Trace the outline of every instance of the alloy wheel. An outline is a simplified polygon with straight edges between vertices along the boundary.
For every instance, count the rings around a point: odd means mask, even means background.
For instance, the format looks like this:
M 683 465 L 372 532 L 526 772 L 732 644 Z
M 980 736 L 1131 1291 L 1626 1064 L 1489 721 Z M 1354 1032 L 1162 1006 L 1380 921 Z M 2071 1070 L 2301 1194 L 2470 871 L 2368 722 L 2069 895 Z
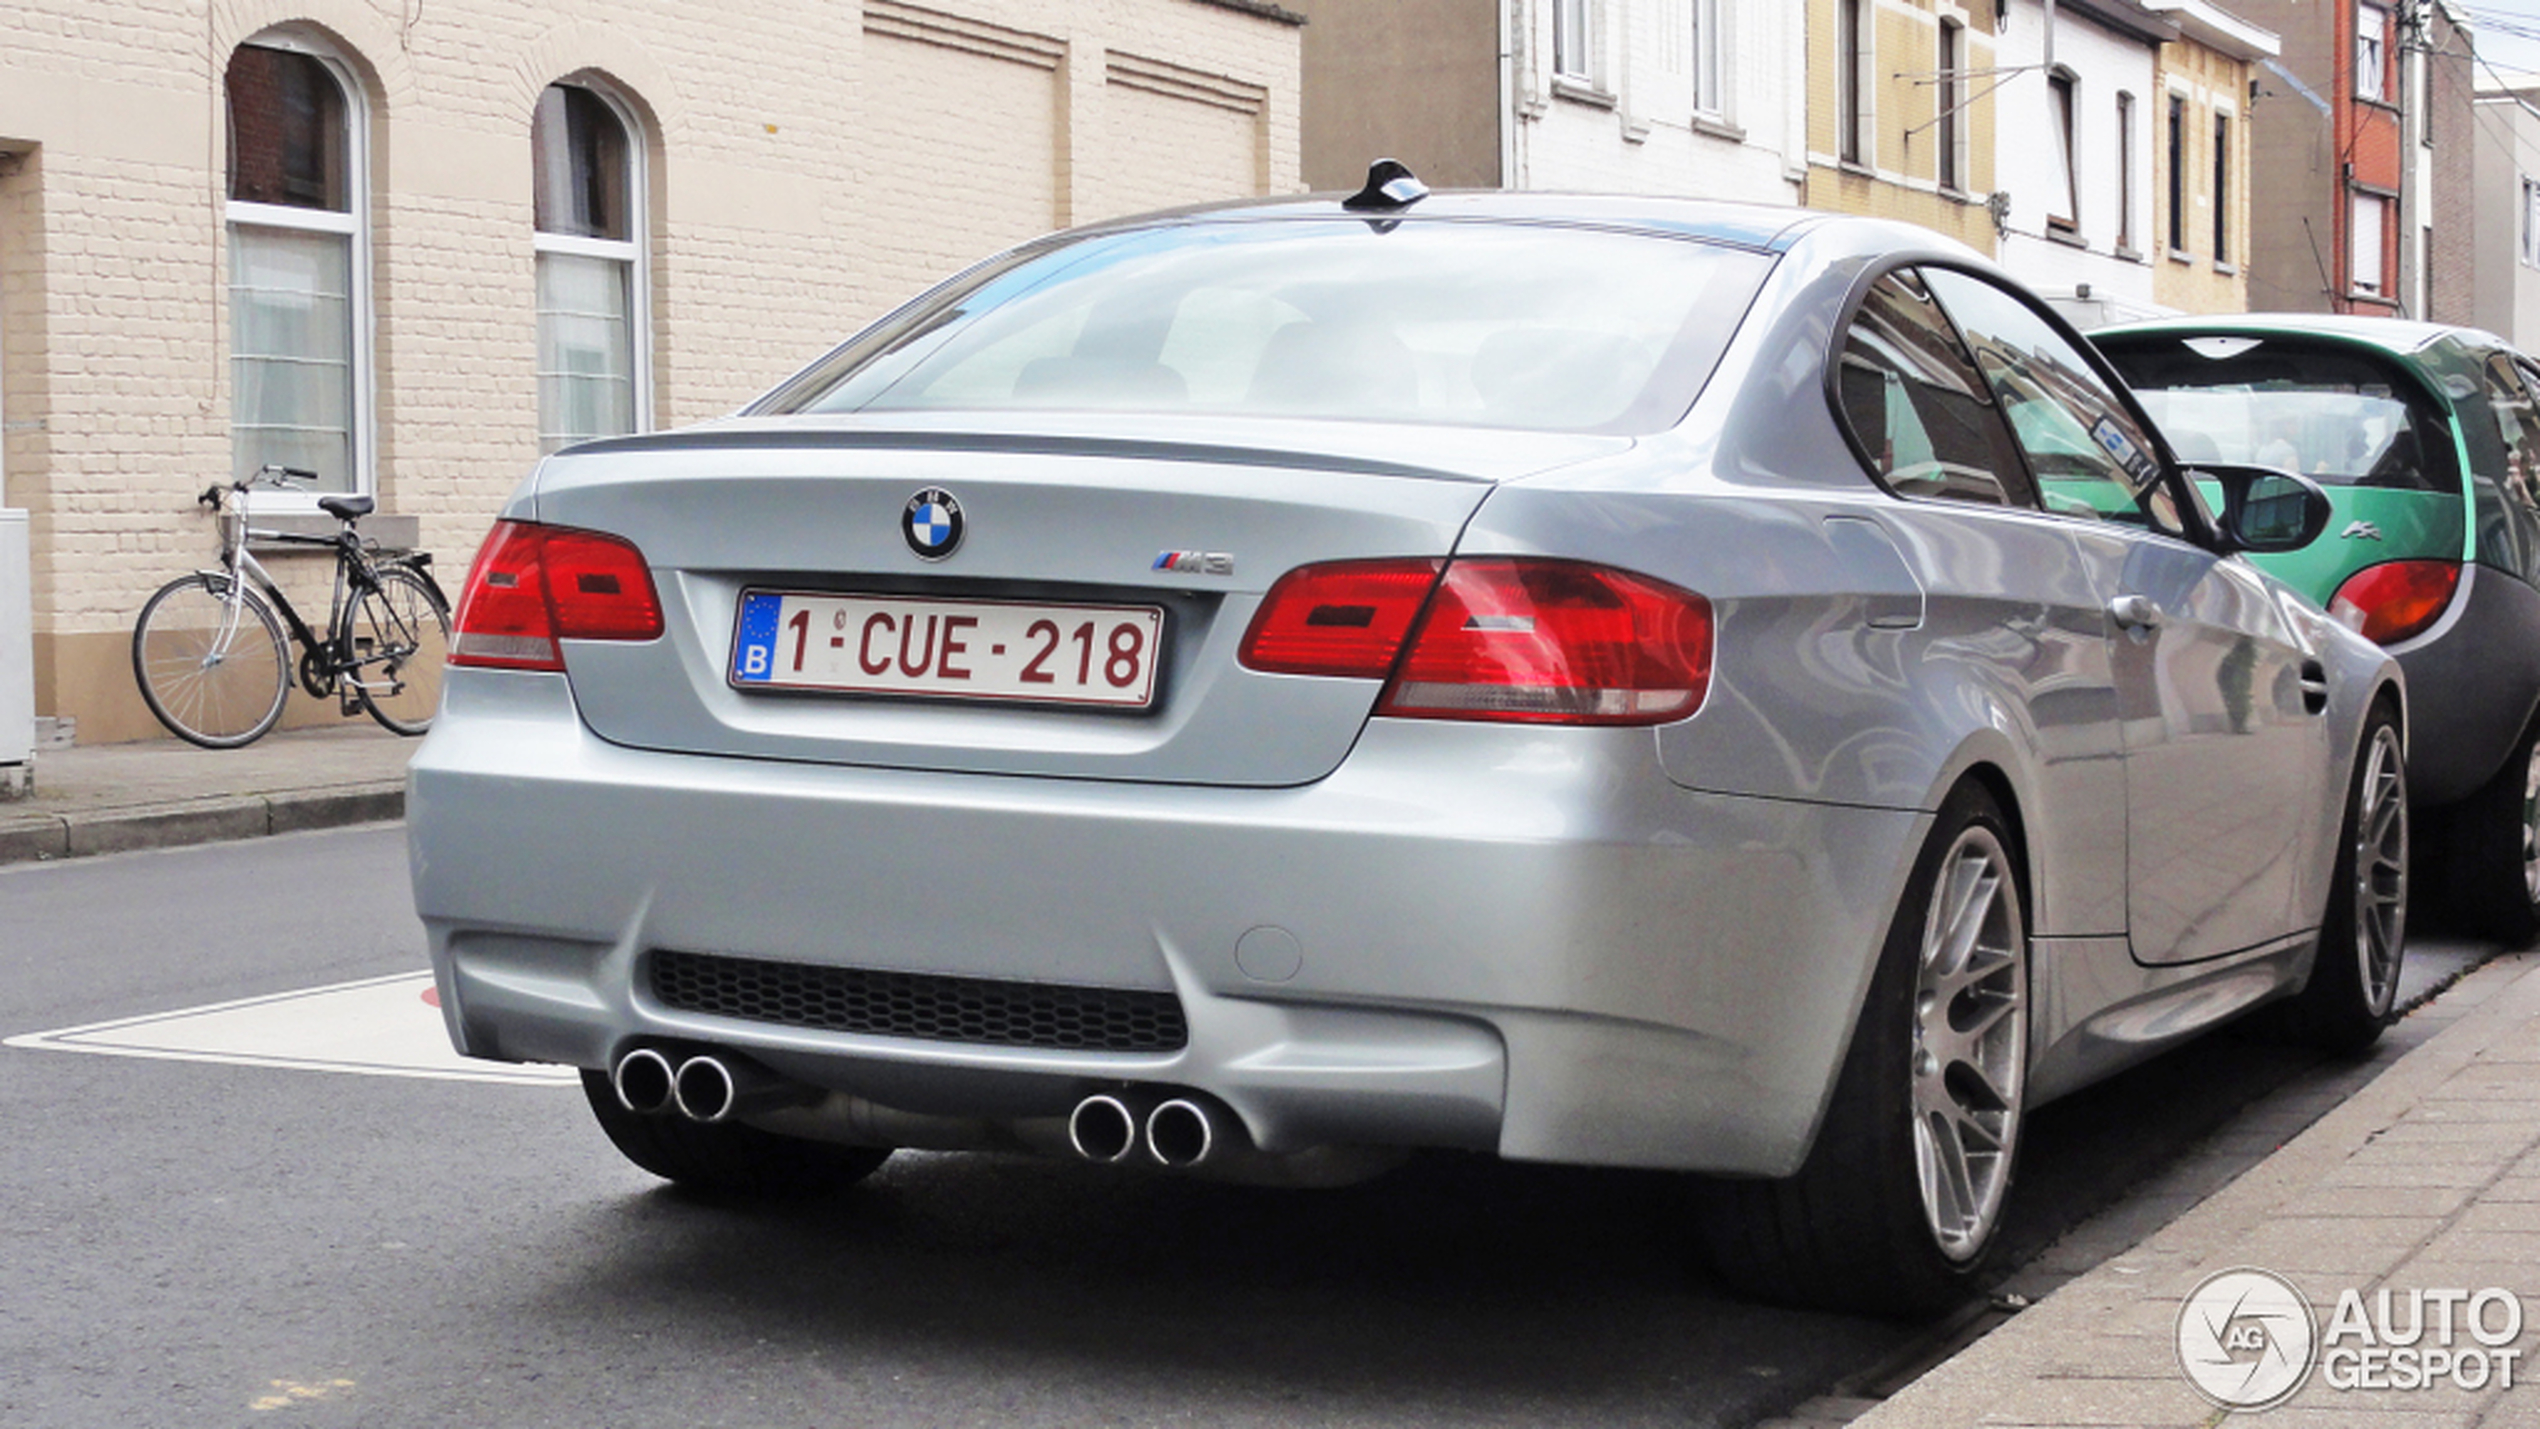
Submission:
M 2375 729 L 2365 756 L 2354 823 L 2355 935 L 2361 986 L 2374 1013 L 2385 1012 L 2394 998 L 2396 977 L 2404 949 L 2408 891 L 2408 825 L 2403 757 L 2396 729 L 2386 723 Z M 2524 829 L 2526 881 L 2533 879 L 2532 795 L 2526 793 Z M 2526 784 L 2540 784 L 2540 757 L 2536 757 Z
M 1915 993 L 1911 1099 L 1917 1177 L 1926 1221 L 1942 1254 L 1957 1263 L 1980 1253 L 1993 1230 L 2005 1199 L 2023 1104 L 2026 1018 L 2025 939 L 2010 859 L 1993 829 L 1979 823 L 1964 829 L 1938 866 L 1927 912 Z

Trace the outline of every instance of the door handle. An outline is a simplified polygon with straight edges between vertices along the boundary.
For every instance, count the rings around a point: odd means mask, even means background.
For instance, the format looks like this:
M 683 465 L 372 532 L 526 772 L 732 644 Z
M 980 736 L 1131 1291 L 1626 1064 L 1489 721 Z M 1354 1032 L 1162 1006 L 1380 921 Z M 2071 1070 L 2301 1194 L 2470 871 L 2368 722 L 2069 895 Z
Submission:
M 2135 633 L 2146 633 L 2157 627 L 2161 621 L 2161 613 L 2158 606 L 2150 597 L 2139 594 L 2128 594 L 2115 597 L 2107 607 L 2109 616 L 2121 627 Z

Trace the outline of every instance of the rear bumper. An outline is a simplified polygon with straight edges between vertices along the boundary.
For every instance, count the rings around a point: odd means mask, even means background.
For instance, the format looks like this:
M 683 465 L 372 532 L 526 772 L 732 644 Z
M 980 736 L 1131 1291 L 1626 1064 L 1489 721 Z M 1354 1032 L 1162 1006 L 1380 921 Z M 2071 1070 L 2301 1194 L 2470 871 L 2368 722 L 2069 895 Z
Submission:
M 1295 789 L 1226 789 L 862 768 L 658 753 L 606 744 L 583 727 L 563 677 L 453 670 L 442 717 L 411 765 L 408 816 L 415 889 L 452 1038 L 469 1055 L 603 1067 L 636 1041 L 719 1044 L 808 1082 L 919 1113 L 1015 1118 L 1056 1114 L 1090 1090 L 1127 1082 L 1202 1090 L 1226 1104 L 1265 1151 L 1333 1144 L 1464 1147 L 1527 1159 L 1786 1175 L 1806 1155 L 1899 885 L 1929 815 L 1690 792 L 1666 780 L 1649 733 L 1375 721 L 1335 774 Z M 1189 1036 L 1171 1052 L 1107 1053 L 844 1033 L 670 1009 L 647 986 L 648 958 L 657 949 L 864 969 L 1165 992 L 1179 997 Z

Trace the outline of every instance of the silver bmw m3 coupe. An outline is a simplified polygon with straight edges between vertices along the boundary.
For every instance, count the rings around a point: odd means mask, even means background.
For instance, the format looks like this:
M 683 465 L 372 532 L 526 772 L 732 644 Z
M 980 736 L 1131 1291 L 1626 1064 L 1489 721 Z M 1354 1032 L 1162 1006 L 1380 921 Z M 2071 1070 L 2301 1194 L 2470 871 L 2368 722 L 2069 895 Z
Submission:
M 909 304 L 729 420 L 576 447 L 546 460 L 514 495 L 467 577 L 441 717 L 413 762 L 408 813 L 415 887 L 451 1038 L 469 1056 L 580 1067 L 599 1126 L 632 1161 L 673 1181 L 731 1194 L 840 1183 L 905 1148 L 1025 1151 L 1304 1186 L 1363 1178 L 1420 1149 L 1686 1172 L 1716 1269 L 1754 1295 L 1906 1314 L 1935 1310 L 1980 1284 L 2030 1109 L 2241 1013 L 2332 1049 L 2369 1043 L 2390 1009 L 2406 912 L 2405 688 L 2394 662 L 2242 558 L 2315 538 L 2328 507 L 2306 478 L 2254 468 L 2182 468 L 2101 359 L 1987 262 L 1918 228 L 1783 209 L 1525 194 L 1426 194 L 1398 173 L 1360 193 L 1178 212 L 1058 234 L 988 261 Z

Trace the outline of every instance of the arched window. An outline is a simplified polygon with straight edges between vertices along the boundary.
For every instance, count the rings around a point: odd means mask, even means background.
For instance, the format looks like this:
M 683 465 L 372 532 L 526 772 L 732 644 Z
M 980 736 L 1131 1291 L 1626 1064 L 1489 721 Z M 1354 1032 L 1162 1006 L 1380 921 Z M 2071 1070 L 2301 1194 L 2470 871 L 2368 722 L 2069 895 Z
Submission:
M 320 492 L 365 492 L 371 485 L 367 432 L 370 380 L 365 104 L 349 69 L 324 48 L 295 34 L 262 35 L 234 51 L 227 66 L 229 303 L 231 344 L 233 471 L 243 476 L 270 462 L 316 471 Z
M 632 126 L 620 108 L 600 91 L 577 83 L 558 83 L 543 91 L 535 113 L 532 135 L 537 304 L 539 433 L 542 452 L 585 439 L 644 430 L 649 425 L 647 328 L 639 149 L 632 141 Z

